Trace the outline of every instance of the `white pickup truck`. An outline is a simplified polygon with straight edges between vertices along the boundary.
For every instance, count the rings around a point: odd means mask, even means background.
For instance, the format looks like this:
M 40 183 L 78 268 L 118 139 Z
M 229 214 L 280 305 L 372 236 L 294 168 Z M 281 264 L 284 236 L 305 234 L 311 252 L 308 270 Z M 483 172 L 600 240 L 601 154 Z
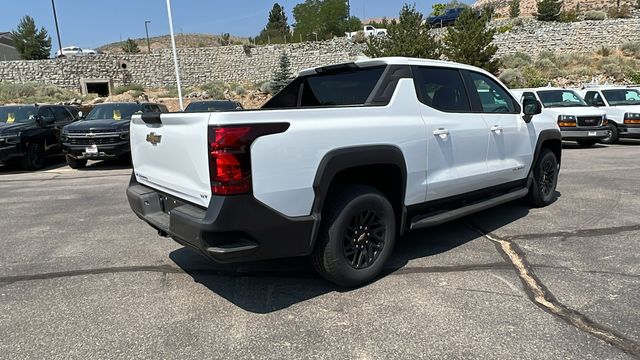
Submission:
M 387 34 L 387 29 L 377 29 L 374 27 L 370 25 L 365 25 L 362 31 L 364 35 L 365 38 L 372 37 L 386 36 Z M 360 31 L 355 31 L 357 32 L 349 32 L 345 33 L 347 38 L 349 39 L 353 39 Z
M 146 114 L 132 118 L 130 129 L 133 172 L 127 194 L 132 211 L 158 231 L 220 263 L 310 255 L 315 268 L 323 277 L 342 286 L 357 286 L 372 280 L 382 271 L 398 237 L 409 230 L 433 226 L 528 195 L 533 206 L 544 206 L 554 201 L 561 157 L 561 135 L 556 121 L 531 121 L 533 115 L 541 113 L 541 105 L 536 99 L 527 99 L 522 106 L 494 76 L 480 69 L 451 62 L 402 58 L 379 58 L 305 70 L 259 110 L 220 112 Z
M 543 107 L 542 113 L 535 117 L 534 121 L 538 121 L 539 117 L 546 117 L 548 121 L 557 121 L 561 131 L 563 140 L 570 141 L 576 141 L 580 146 L 589 147 L 609 136 L 609 129 L 607 125 L 606 111 L 588 105 L 575 91 L 569 89 L 548 87 L 540 87 L 542 88 L 512 89 L 512 93 L 520 100 L 528 97 L 536 99 L 540 101 Z
M 581 92 L 586 102 L 590 105 L 598 108 L 606 112 L 608 121 L 609 132 L 609 136 L 602 140 L 603 143 L 610 144 L 614 144 L 618 142 L 619 138 L 640 138 L 640 91 L 636 89 L 619 86 L 600 86 L 585 88 Z

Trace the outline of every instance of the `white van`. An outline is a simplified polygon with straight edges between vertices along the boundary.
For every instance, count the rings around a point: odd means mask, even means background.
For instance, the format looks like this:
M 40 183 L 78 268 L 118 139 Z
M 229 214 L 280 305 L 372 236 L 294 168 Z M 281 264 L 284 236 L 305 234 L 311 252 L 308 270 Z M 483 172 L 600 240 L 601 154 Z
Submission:
M 587 147 L 594 145 L 597 142 L 609 137 L 609 129 L 607 126 L 607 119 L 605 111 L 588 105 L 579 94 L 574 91 L 569 89 L 549 87 L 543 87 L 541 88 L 513 89 L 512 92 L 521 103 L 524 98 L 530 98 L 538 100 L 542 103 L 543 108 L 541 114 L 535 117 L 543 117 L 548 120 L 552 119 L 557 122 L 561 130 L 563 140 L 571 141 L 575 141 L 582 146 Z

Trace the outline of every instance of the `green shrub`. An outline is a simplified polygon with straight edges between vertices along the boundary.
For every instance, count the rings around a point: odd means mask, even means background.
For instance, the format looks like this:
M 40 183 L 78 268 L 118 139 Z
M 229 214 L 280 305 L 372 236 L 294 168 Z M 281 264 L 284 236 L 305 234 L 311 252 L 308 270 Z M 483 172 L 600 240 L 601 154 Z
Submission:
M 208 83 L 201 87 L 202 90 L 206 91 L 209 95 L 211 99 L 224 99 L 224 94 L 225 86 L 223 82 L 219 81 L 214 81 Z
M 166 86 L 165 88 L 165 92 L 159 95 L 159 97 L 164 98 L 173 98 L 178 97 L 178 94 L 177 87 L 172 85 L 170 86 Z
M 607 12 L 608 17 L 611 18 L 627 18 L 631 17 L 631 11 L 628 5 L 623 5 L 619 7 L 614 7 L 610 8 Z
M 55 102 L 68 101 L 74 98 L 79 98 L 80 94 L 76 91 L 52 85 L 45 85 L 32 83 L 20 84 L 16 84 L 0 82 L 0 103 L 51 103 Z
M 638 58 L 640 58 L 640 42 L 636 41 L 637 42 L 628 42 L 623 44 L 620 49 L 621 49 L 624 54 L 628 56 L 632 56 Z
M 585 20 L 592 20 L 601 21 L 606 19 L 607 18 L 607 14 L 605 12 L 592 10 L 593 11 L 589 11 L 585 12 L 584 16 Z
M 608 57 L 613 52 L 609 48 L 605 46 L 601 46 L 597 51 L 597 54 L 604 57 Z
M 140 92 L 144 92 L 144 88 L 142 85 L 136 84 L 130 84 L 124 86 L 116 87 L 114 90 L 115 94 L 119 95 L 132 90 Z
M 499 79 L 509 87 L 512 88 L 516 88 L 524 86 L 525 81 L 524 77 L 522 73 L 519 69 L 514 69 L 508 68 L 510 69 L 505 69 L 499 74 Z
M 544 51 L 539 52 L 537 56 L 537 60 L 546 59 L 548 59 L 555 63 L 556 59 L 556 55 L 554 52 L 546 50 L 542 50 Z
M 506 24 L 501 26 L 496 29 L 497 33 L 505 33 L 509 32 L 513 29 L 513 25 L 511 24 Z
M 233 91 L 236 95 L 240 95 L 240 96 L 245 94 L 246 92 L 245 88 L 243 86 L 239 85 L 238 85 L 236 86 L 235 86 Z
M 356 43 L 361 44 L 365 43 L 367 39 L 363 31 L 358 31 L 354 37 L 353 36 L 353 41 Z
M 638 71 L 633 71 L 628 74 L 627 75 L 627 76 L 631 82 L 631 83 L 636 84 L 640 84 L 640 72 Z
M 574 22 L 578 21 L 578 14 L 576 10 L 568 10 L 566 11 L 562 11 L 559 16 L 559 21 L 562 22 Z
M 260 83 L 259 90 L 263 93 L 268 94 L 272 94 L 273 92 L 271 81 L 266 81 L 261 84 Z
M 624 76 L 624 72 L 623 71 L 618 65 L 613 63 L 608 63 L 610 64 L 603 64 L 601 68 L 604 74 L 613 77 L 617 80 L 621 80 Z
M 505 55 L 499 60 L 503 68 L 520 68 L 531 64 L 532 60 L 530 56 L 524 53 L 516 52 L 516 53 Z
M 539 87 L 546 86 L 549 82 L 548 78 L 543 77 L 541 73 L 536 69 L 530 66 L 523 68 L 522 74 L 524 78 L 526 88 L 527 87 Z
M 143 95 L 144 93 L 143 91 L 135 90 L 131 90 L 130 94 L 133 98 L 137 98 Z

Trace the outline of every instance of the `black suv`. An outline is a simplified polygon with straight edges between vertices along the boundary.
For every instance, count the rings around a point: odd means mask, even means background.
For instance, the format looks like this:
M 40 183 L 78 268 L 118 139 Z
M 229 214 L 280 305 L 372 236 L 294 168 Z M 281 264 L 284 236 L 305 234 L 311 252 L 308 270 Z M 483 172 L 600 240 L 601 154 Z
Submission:
M 120 103 L 105 103 L 96 105 L 87 115 L 85 119 L 65 127 L 62 132 L 63 148 L 67 163 L 70 167 L 76 169 L 85 167 L 88 159 L 101 160 L 117 158 L 130 159 L 129 126 L 132 115 L 153 112 L 169 112 L 163 104 L 128 102 Z
M 222 111 L 242 110 L 244 109 L 241 103 L 236 101 L 228 100 L 206 100 L 204 101 L 194 101 L 187 105 L 184 112 L 199 112 Z
M 60 154 L 62 149 L 61 136 L 61 130 L 64 126 L 72 123 L 80 118 L 79 110 L 73 107 L 58 105 L 43 105 L 32 104 L 28 105 L 20 105 L 0 106 L 0 163 L 8 163 L 21 161 L 24 169 L 35 170 L 44 168 L 46 156 Z

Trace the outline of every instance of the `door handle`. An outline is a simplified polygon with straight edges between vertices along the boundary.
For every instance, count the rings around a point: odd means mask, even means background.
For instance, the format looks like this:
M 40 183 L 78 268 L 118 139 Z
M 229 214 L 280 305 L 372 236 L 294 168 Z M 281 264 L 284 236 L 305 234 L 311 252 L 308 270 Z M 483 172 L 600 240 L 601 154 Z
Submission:
M 495 125 L 490 128 L 491 131 L 497 134 L 501 134 L 504 128 L 498 125 Z
M 441 139 L 445 139 L 449 134 L 449 130 L 444 128 L 440 128 L 433 131 L 433 134 L 440 137 Z

